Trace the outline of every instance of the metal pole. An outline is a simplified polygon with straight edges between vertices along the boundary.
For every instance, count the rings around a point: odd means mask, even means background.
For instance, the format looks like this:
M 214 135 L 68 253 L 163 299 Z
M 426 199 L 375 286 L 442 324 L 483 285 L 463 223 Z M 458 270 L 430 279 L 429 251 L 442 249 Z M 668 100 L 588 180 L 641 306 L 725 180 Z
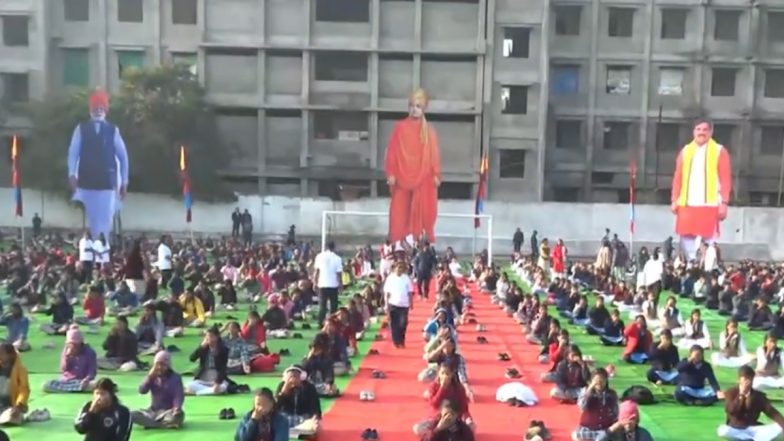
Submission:
M 324 251 L 326 248 L 326 237 L 327 219 L 328 213 L 326 212 L 322 212 L 322 216 L 321 229 L 322 233 L 321 242 L 321 251 Z
M 488 265 L 492 265 L 493 259 L 493 217 L 491 216 L 487 218 L 488 222 L 488 243 L 487 247 L 488 253 Z
M 476 257 L 477 253 L 476 254 L 477 246 L 477 230 L 475 222 L 476 222 L 476 219 L 474 219 L 473 237 L 472 246 L 472 257 Z

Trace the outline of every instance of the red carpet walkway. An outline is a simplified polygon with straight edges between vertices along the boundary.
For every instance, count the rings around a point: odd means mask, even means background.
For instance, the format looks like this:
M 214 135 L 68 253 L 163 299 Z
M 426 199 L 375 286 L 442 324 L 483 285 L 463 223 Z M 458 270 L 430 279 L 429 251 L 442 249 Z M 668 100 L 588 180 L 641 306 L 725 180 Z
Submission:
M 471 343 L 461 346 L 462 354 L 466 359 L 469 371 L 469 378 L 482 386 L 479 390 L 482 398 L 470 409 L 479 423 L 478 441 L 506 441 L 514 439 L 521 439 L 531 420 L 543 420 L 552 433 L 554 441 L 566 441 L 571 439 L 571 432 L 576 428 L 579 421 L 579 412 L 576 406 L 562 405 L 548 397 L 552 386 L 541 382 L 540 375 L 548 366 L 537 362 L 539 347 L 526 342 L 519 326 L 498 307 L 490 302 L 489 295 L 473 294 L 474 309 L 478 323 L 484 324 L 488 330 L 483 334 L 488 340 L 488 344 L 480 345 L 475 344 L 476 334 L 473 329 L 464 334 L 461 329 L 460 340 Z M 516 408 L 495 401 L 495 392 L 501 385 L 511 381 L 518 381 L 532 388 L 541 402 L 533 407 Z M 514 367 L 521 373 L 521 379 L 509 380 L 504 377 L 506 367 Z M 511 362 L 497 362 L 497 355 L 500 351 L 510 354 Z
M 487 331 L 483 334 L 490 342 L 483 346 L 476 342 L 477 333 L 474 326 L 466 325 L 459 330 L 458 346 L 466 360 L 469 380 L 474 390 L 476 401 L 470 405 L 470 410 L 477 423 L 477 441 L 506 441 L 522 439 L 531 419 L 543 419 L 553 432 L 554 440 L 568 440 L 570 432 L 576 427 L 578 416 L 576 407 L 560 405 L 548 398 L 549 386 L 540 383 L 539 374 L 545 367 L 535 362 L 539 351 L 536 347 L 525 342 L 518 326 L 485 296 L 475 293 L 473 297 L 475 314 L 478 322 L 486 325 Z M 425 302 L 417 301 L 409 319 L 406 349 L 395 349 L 389 338 L 389 332 L 384 332 L 385 340 L 372 344 L 381 354 L 367 356 L 342 396 L 325 416 L 319 441 L 344 441 L 359 438 L 362 431 L 368 427 L 377 429 L 381 439 L 392 441 L 416 441 L 417 437 L 412 433 L 412 426 L 429 415 L 430 411 L 423 397 L 426 386 L 415 379 L 424 366 L 423 353 L 422 328 L 432 313 L 432 300 Z M 515 408 L 495 401 L 495 390 L 509 380 L 504 378 L 505 368 L 515 365 L 524 377 L 519 380 L 532 388 L 543 402 L 532 408 Z M 372 390 L 376 395 L 376 402 L 361 402 L 358 397 L 361 390 Z M 499 362 L 496 358 L 498 352 L 508 352 L 512 358 L 511 362 Z M 387 375 L 387 379 L 377 380 L 372 378 L 373 369 L 383 370 Z

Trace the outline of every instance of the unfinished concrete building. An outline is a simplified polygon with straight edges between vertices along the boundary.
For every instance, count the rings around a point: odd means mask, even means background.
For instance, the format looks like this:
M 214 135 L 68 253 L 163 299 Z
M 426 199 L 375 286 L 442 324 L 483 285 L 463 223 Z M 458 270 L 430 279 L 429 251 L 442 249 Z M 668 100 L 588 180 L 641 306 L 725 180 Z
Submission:
M 394 122 L 405 114 L 407 93 L 417 85 L 426 88 L 432 97 L 428 116 L 440 134 L 444 175 L 441 198 L 473 199 L 481 151 L 490 152 L 489 199 L 509 201 L 543 200 L 623 202 L 628 198 L 629 162 L 636 159 L 641 199 L 666 203 L 676 149 L 689 139 L 689 121 L 700 114 L 716 119 L 716 138 L 733 152 L 738 201 L 777 204 L 784 139 L 784 5 L 773 1 L 717 0 L 303 0 L 6 0 L 0 3 L 0 71 L 4 100 L 14 102 L 36 99 L 69 87 L 118 86 L 124 68 L 175 62 L 189 63 L 206 87 L 210 101 L 216 105 L 232 165 L 222 172 L 239 192 L 343 198 L 386 196 L 383 167 L 386 142 Z M 11 114 L 4 122 L 4 134 L 24 129 L 26 121 Z

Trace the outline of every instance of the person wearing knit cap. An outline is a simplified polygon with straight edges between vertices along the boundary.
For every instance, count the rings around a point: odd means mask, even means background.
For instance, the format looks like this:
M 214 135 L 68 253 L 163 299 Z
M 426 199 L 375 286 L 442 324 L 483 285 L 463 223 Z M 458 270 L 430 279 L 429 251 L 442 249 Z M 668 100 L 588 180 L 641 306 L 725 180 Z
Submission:
M 109 109 L 109 96 L 105 91 L 97 90 L 89 96 L 90 120 L 80 123 L 73 132 L 67 156 L 69 184 L 73 193 L 73 200 L 83 204 L 92 237 L 97 238 L 102 234 L 107 238 L 112 237 L 111 233 L 114 216 L 121 208 L 121 201 L 126 195 L 129 178 L 129 163 L 126 145 L 117 127 L 105 119 Z
M 153 365 L 139 387 L 139 394 L 151 394 L 151 404 L 149 408 L 131 412 L 132 422 L 147 429 L 166 428 L 173 429 L 182 427 L 185 416 L 183 411 L 184 395 L 184 389 L 181 376 L 174 371 L 171 366 L 171 355 L 166 351 L 160 351 L 155 355 Z
M 44 385 L 44 391 L 50 393 L 65 393 L 91 391 L 94 387 L 94 381 L 97 371 L 97 357 L 95 351 L 85 342 L 82 334 L 78 327 L 72 326 L 66 333 L 65 346 L 61 356 L 60 365 L 61 375 L 60 379 L 47 381 Z
M 637 441 L 653 441 L 653 438 L 649 431 L 639 425 L 640 419 L 639 411 L 637 403 L 631 400 L 626 400 L 621 403 L 619 409 L 618 420 L 608 429 L 606 441 L 626 441 L 630 440 Z

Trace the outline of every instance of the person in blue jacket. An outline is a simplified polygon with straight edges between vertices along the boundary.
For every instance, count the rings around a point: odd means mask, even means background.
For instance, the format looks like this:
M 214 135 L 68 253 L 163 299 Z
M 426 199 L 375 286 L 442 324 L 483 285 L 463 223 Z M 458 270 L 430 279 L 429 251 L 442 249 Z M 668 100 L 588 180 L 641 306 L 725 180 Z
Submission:
M 289 438 L 289 424 L 287 418 L 277 412 L 276 404 L 273 392 L 268 388 L 262 388 L 256 392 L 254 400 L 254 406 L 252 410 L 246 414 L 240 423 L 236 431 L 234 441 L 287 441 Z
M 80 123 L 73 132 L 67 155 L 69 184 L 75 201 L 82 202 L 92 237 L 98 238 L 102 234 L 107 238 L 112 237 L 111 233 L 114 216 L 120 209 L 122 200 L 126 195 L 129 177 L 129 162 L 126 146 L 118 128 L 106 119 L 109 109 L 109 96 L 105 91 L 97 90 L 89 96 L 90 120 Z

